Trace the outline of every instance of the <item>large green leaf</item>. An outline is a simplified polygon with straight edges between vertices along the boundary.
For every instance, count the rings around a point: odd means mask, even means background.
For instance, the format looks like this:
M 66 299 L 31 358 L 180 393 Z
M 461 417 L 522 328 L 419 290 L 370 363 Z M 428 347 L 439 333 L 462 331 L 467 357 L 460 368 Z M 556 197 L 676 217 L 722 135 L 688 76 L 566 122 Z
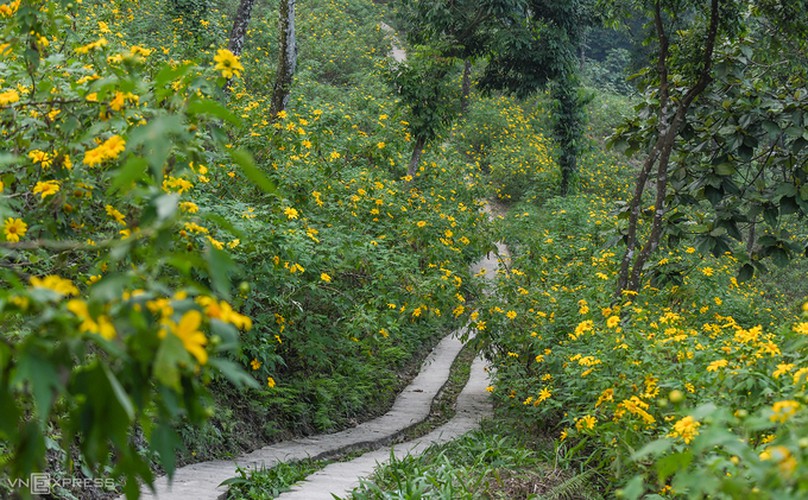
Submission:
M 241 150 L 234 150 L 230 152 L 233 161 L 240 166 L 245 176 L 264 192 L 273 195 L 277 194 L 277 188 L 274 182 L 267 177 L 256 165 L 254 160 L 248 152 Z

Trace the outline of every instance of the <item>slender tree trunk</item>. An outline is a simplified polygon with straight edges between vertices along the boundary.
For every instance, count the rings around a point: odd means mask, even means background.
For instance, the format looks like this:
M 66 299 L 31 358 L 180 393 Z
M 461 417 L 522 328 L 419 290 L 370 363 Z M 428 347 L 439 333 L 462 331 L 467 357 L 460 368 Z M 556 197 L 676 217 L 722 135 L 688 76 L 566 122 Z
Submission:
M 578 95 L 578 88 L 577 79 L 573 74 L 562 78 L 553 88 L 554 97 L 559 101 L 559 110 L 554 130 L 554 134 L 560 145 L 559 163 L 561 174 L 560 194 L 565 197 L 571 190 L 577 171 L 577 158 L 580 147 L 580 140 L 582 133 L 582 112 L 581 108 L 582 104 Z
M 714 46 L 718 30 L 720 0 L 711 0 L 710 24 L 707 33 L 701 69 L 698 80 L 682 97 L 677 103 L 674 113 L 670 113 L 669 108 L 671 101 L 668 74 L 668 38 L 663 25 L 663 18 L 659 3 L 656 4 L 654 23 L 660 47 L 660 52 L 657 64 L 660 79 L 659 88 L 659 119 L 657 139 L 646 160 L 640 173 L 630 207 L 627 246 L 618 276 L 618 295 L 624 290 L 638 291 L 644 265 L 659 245 L 663 229 L 664 216 L 667 210 L 665 202 L 667 196 L 668 174 L 670 158 L 677 137 L 692 103 L 707 87 L 712 80 L 711 73 Z M 635 260 L 634 255 L 637 248 L 637 232 L 642 196 L 652 169 L 658 161 L 655 210 L 651 231 Z
M 241 0 L 238 7 L 233 26 L 231 30 L 228 48 L 235 56 L 241 56 L 246 38 L 247 29 L 251 19 L 252 10 L 256 0 Z M 232 78 L 226 82 L 224 89 L 225 93 L 229 93 L 231 86 Z
M 422 138 L 418 138 L 415 142 L 413 152 L 409 164 L 408 171 L 408 175 L 414 179 L 417 172 L 423 150 L 425 146 L 426 141 Z
M 270 115 L 273 119 L 282 111 L 286 109 L 289 100 L 293 78 L 296 69 L 297 51 L 295 28 L 295 0 L 281 0 L 279 21 L 280 41 L 279 61 L 277 71 L 276 79 L 271 100 Z
M 754 249 L 756 241 L 756 221 L 753 220 L 750 225 L 748 237 L 746 246 L 746 250 L 749 255 L 751 255 Z
M 472 65 L 470 60 L 466 59 L 464 62 L 464 68 L 462 84 L 461 105 L 461 115 L 465 115 L 467 111 L 471 87 L 471 73 Z
M 233 26 L 230 34 L 230 38 L 228 48 L 231 52 L 237 56 L 241 55 L 246 38 L 247 29 L 251 19 L 252 10 L 256 0 L 241 0 L 239 4 Z

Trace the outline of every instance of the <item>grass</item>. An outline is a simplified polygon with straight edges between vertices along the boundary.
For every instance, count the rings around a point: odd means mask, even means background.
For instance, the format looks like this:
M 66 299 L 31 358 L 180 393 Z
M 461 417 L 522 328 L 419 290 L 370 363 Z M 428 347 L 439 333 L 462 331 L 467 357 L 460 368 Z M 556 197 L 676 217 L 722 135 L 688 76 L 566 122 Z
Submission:
M 326 466 L 331 461 L 315 460 L 302 460 L 304 461 L 282 462 L 269 469 L 252 470 L 236 469 L 239 475 L 221 483 L 229 486 L 226 498 L 230 500 L 261 500 L 275 498 L 284 492 L 289 491 L 294 484 L 304 479 L 309 475 Z
M 576 473 L 556 467 L 553 448 L 549 445 L 539 448 L 528 447 L 524 439 L 502 424 L 487 422 L 482 429 L 470 433 L 450 443 L 431 447 L 422 456 L 397 459 L 391 456 L 391 461 L 379 469 L 369 481 L 365 481 L 347 497 L 353 500 L 377 500 L 395 498 L 475 499 L 480 498 L 504 499 L 515 498 L 589 499 L 599 498 L 601 494 L 593 487 L 595 471 Z

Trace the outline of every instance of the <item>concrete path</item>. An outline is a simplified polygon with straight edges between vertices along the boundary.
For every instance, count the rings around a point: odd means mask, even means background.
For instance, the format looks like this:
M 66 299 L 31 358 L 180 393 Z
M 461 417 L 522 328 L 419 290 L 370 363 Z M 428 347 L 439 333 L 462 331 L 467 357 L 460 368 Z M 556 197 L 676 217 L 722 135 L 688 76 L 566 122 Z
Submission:
M 389 55 L 392 58 L 397 62 L 403 62 L 406 58 L 406 51 L 401 48 L 401 44 L 399 39 L 393 28 L 382 21 L 381 26 L 382 30 L 386 32 L 391 40 L 391 49 Z
M 227 490 L 218 486 L 221 482 L 235 475 L 235 467 L 249 468 L 270 468 L 280 462 L 310 458 L 319 459 L 372 445 L 385 446 L 409 427 L 426 419 L 430 411 L 432 401 L 448 379 L 451 366 L 463 345 L 457 337 L 462 334 L 462 330 L 446 336 L 432 351 L 423 364 L 419 373 L 397 398 L 391 410 L 382 416 L 341 432 L 326 434 L 280 442 L 230 460 L 211 461 L 192 464 L 177 469 L 172 484 L 163 476 L 156 481 L 156 494 L 152 494 L 145 486 L 142 490 L 143 498 L 190 500 L 215 499 Z
M 421 437 L 410 441 L 367 453 L 351 461 L 334 463 L 311 475 L 303 482 L 298 484 L 290 491 L 279 496 L 278 500 L 332 500 L 334 495 L 345 495 L 359 485 L 360 479 L 371 475 L 376 466 L 390 460 L 391 452 L 399 459 L 409 455 L 418 455 L 424 452 L 429 446 L 450 441 L 478 427 L 481 419 L 491 415 L 492 407 L 486 388 L 488 381 L 485 363 L 480 357 L 472 363 L 469 381 L 458 397 L 456 405 L 456 414 L 450 421 Z

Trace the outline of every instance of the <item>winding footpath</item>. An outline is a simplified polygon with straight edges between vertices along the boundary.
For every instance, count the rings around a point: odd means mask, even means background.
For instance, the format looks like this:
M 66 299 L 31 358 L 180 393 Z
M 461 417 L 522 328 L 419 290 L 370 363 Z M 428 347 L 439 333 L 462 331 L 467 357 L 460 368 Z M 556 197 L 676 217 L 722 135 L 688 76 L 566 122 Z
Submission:
M 236 467 L 257 469 L 270 468 L 279 463 L 309 458 L 321 459 L 345 454 L 357 449 L 375 449 L 351 461 L 334 463 L 315 473 L 280 498 L 296 498 L 314 500 L 318 498 L 332 499 L 331 493 L 344 494 L 359 484 L 360 478 L 369 476 L 377 464 L 389 460 L 392 451 L 396 457 L 423 452 L 429 445 L 449 441 L 477 427 L 481 419 L 491 414 L 492 408 L 486 389 L 488 378 L 484 361 L 478 357 L 472 364 L 469 380 L 457 399 L 455 416 L 448 422 L 424 436 L 392 447 L 385 447 L 410 427 L 426 419 L 429 414 L 432 401 L 448 380 L 451 366 L 464 344 L 457 338 L 466 332 L 461 329 L 445 337 L 426 358 L 419 373 L 397 398 L 391 410 L 382 416 L 341 432 L 320 435 L 280 442 L 232 459 L 203 462 L 178 468 L 171 483 L 165 476 L 157 479 L 154 493 L 144 486 L 142 490 L 143 498 L 190 500 L 218 499 L 227 489 L 218 486 L 221 482 L 236 475 Z M 500 264 L 496 255 L 490 254 L 471 267 L 471 272 L 493 279 Z M 507 259 L 507 248 L 498 244 L 498 253 Z
M 334 463 L 314 474 L 294 489 L 279 498 L 332 499 L 331 493 L 343 494 L 359 484 L 359 478 L 369 476 L 377 464 L 390 459 L 391 450 L 396 457 L 423 452 L 429 445 L 449 441 L 477 427 L 481 419 L 491 414 L 491 404 L 486 391 L 487 379 L 486 366 L 481 358 L 474 359 L 469 380 L 457 399 L 455 416 L 448 422 L 422 437 L 388 448 L 384 447 L 409 428 L 426 419 L 429 414 L 432 401 L 448 380 L 451 365 L 464 344 L 457 338 L 465 332 L 461 330 L 448 335 L 433 350 L 424 362 L 419 373 L 397 398 L 391 410 L 382 416 L 344 431 L 281 442 L 232 459 L 196 463 L 177 469 L 171 484 L 165 476 L 157 479 L 154 493 L 143 487 L 143 498 L 190 500 L 216 499 L 226 491 L 219 483 L 236 475 L 236 467 L 259 469 L 272 467 L 278 463 L 309 458 L 320 459 L 347 453 L 357 449 L 377 449 L 350 461 Z M 490 254 L 472 267 L 471 272 L 494 277 L 499 264 L 496 257 Z M 506 248 L 500 247 L 499 253 L 506 255 Z

